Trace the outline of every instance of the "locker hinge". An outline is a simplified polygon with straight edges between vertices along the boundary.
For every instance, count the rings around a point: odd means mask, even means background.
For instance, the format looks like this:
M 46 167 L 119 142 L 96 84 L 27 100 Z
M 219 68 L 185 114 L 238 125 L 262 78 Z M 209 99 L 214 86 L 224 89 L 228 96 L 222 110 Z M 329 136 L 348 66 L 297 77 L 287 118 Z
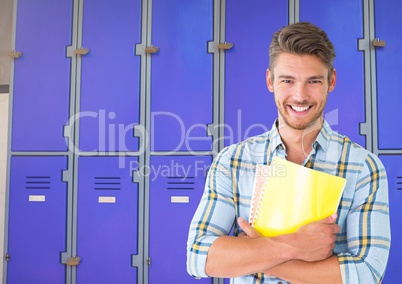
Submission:
M 11 257 L 9 253 L 6 253 L 4 257 L 4 260 L 8 262 L 9 261 Z
M 149 257 L 147 257 L 146 262 L 149 267 L 151 264 L 151 258 Z
M 71 178 L 71 171 L 67 170 L 63 170 L 62 173 L 62 181 L 65 182 L 69 182 Z
M 70 257 L 72 258 L 68 258 L 66 264 L 68 266 L 78 266 L 81 260 L 81 258 L 79 257 Z

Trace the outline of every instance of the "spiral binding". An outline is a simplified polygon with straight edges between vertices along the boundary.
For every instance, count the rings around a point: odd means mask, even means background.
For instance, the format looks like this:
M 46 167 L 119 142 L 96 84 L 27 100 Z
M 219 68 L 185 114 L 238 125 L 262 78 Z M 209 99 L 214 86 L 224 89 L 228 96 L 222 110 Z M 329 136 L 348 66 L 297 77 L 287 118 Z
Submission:
M 254 182 L 254 186 L 252 196 L 250 211 L 249 223 L 253 226 L 258 216 L 266 187 L 267 187 L 267 183 L 270 176 L 258 175 L 258 173 L 264 172 L 260 170 L 263 167 L 268 167 L 270 166 L 262 165 L 257 165 L 256 170 L 256 176 Z M 258 186 L 258 181 L 263 178 L 265 180 L 263 181 L 262 186 Z

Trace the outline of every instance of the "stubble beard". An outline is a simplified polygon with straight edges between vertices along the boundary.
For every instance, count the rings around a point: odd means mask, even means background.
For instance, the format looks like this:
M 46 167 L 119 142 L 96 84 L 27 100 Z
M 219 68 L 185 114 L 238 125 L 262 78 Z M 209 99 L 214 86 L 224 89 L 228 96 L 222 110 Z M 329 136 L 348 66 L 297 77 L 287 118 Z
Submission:
M 292 129 L 300 131 L 304 131 L 309 129 L 316 124 L 316 123 L 323 115 L 323 113 L 324 109 L 314 115 L 314 116 L 311 120 L 304 122 L 299 122 L 301 123 L 291 121 L 290 116 L 287 112 L 283 113 L 278 107 L 279 113 L 280 115 L 283 120 L 281 124 L 280 122 L 280 127 L 289 127 Z M 285 108 L 287 107 L 285 104 Z

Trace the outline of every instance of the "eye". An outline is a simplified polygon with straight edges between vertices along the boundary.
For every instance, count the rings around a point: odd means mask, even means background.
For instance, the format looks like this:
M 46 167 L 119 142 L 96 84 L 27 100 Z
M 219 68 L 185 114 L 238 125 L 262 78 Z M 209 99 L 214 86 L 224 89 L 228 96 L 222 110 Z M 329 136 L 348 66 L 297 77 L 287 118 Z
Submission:
M 309 83 L 314 84 L 321 84 L 322 82 L 322 81 L 317 79 L 313 79 L 309 81 Z
M 292 81 L 288 79 L 285 79 L 280 82 L 287 84 L 293 83 L 292 82 Z

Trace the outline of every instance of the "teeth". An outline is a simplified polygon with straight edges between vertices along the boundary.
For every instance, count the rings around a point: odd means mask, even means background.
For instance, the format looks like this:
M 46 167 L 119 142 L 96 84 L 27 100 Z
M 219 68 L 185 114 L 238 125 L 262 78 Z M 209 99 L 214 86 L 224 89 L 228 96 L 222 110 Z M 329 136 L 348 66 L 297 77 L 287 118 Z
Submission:
M 299 106 L 291 106 L 293 110 L 295 110 L 297 112 L 301 112 L 305 111 L 310 107 L 308 106 L 303 107 Z

